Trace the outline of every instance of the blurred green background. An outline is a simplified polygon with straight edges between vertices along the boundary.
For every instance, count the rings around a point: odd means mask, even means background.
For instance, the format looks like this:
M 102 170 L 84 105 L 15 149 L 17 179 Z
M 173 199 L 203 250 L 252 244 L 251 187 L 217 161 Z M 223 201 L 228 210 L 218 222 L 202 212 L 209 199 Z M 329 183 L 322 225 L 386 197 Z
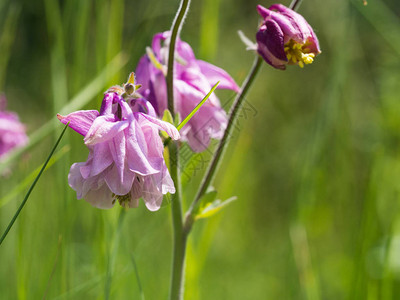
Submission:
M 222 200 L 237 194 L 239 199 L 214 218 L 197 222 L 189 242 L 185 288 L 186 299 L 400 299 L 400 293 L 400 58 L 400 4 L 395 0 L 371 0 L 364 7 L 361 0 L 304 0 L 299 10 L 313 27 L 320 40 L 322 54 L 306 68 L 290 67 L 284 73 L 265 64 L 247 98 L 215 185 Z M 168 30 L 178 6 L 179 0 L 124 1 L 120 0 L 79 0 L 57 1 L 0 0 L 0 89 L 8 97 L 8 109 L 17 112 L 31 136 L 32 145 L 20 155 L 16 155 L 1 166 L 3 174 L 0 181 L 0 228 L 3 232 L 32 181 L 32 174 L 46 158 L 62 128 L 55 118 L 57 112 L 67 113 L 81 108 L 98 109 L 102 93 L 109 86 L 123 83 L 145 51 L 155 33 Z M 88 153 L 79 135 L 68 129 L 55 157 L 56 161 L 40 180 L 15 225 L 0 248 L 0 299 L 104 299 L 108 293 L 111 299 L 166 299 L 169 290 L 172 237 L 169 204 L 156 212 L 150 212 L 142 205 L 126 212 L 119 227 L 120 207 L 105 211 L 94 208 L 84 201 L 77 201 L 74 191 L 67 186 L 67 175 L 71 163 L 86 160 Z M 182 31 L 182 39 L 190 43 L 198 57 L 224 68 L 241 84 L 251 66 L 254 55 L 246 50 L 236 34 L 239 29 L 253 40 L 259 20 L 254 0 L 194 0 Z M 191 202 L 210 155 L 206 152 L 196 159 L 201 161 L 193 170 L 190 159 L 183 170 L 185 207 Z M 220 99 L 228 108 L 234 96 L 232 92 L 218 91 Z M 262 1 L 266 8 L 275 2 Z

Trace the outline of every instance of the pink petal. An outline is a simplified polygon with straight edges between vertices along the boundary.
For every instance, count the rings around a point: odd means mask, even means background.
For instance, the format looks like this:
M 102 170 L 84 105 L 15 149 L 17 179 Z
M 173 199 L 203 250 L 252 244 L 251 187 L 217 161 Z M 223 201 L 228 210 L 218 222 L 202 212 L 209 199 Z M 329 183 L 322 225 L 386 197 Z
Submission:
M 68 116 L 63 116 L 57 113 L 57 117 L 63 124 L 67 124 L 69 121 L 69 127 L 78 133 L 84 136 L 86 135 L 95 119 L 99 116 L 99 112 L 95 110 L 80 110 L 82 111 L 77 111 L 67 115 Z
M 129 168 L 124 168 L 124 171 L 123 178 L 120 178 L 120 171 L 115 164 L 109 169 L 109 170 L 105 176 L 105 180 L 111 192 L 117 195 L 126 195 L 131 189 L 135 175 L 135 174 L 128 169 Z
M 96 118 L 91 127 L 85 136 L 84 141 L 86 145 L 93 145 L 98 143 L 107 141 L 113 138 L 117 134 L 123 130 L 128 127 L 129 123 L 128 121 L 114 121 L 114 117 L 110 115 L 106 115 L 104 116 L 100 116 Z
M 112 140 L 110 140 L 107 144 L 109 147 L 109 149 L 116 167 L 117 167 L 119 176 L 120 176 L 122 182 L 123 180 L 124 173 L 126 154 L 126 141 L 124 132 L 122 131 L 115 135 Z
M 210 85 L 212 86 L 218 82 L 219 81 L 221 82 L 220 83 L 217 88 L 218 89 L 229 89 L 239 93 L 240 89 L 231 76 L 224 70 L 211 64 L 201 60 L 197 60 L 197 64 L 198 64 L 201 70 L 201 72 L 207 79 Z
M 95 145 L 94 144 L 92 154 L 93 152 L 93 156 L 90 167 L 90 176 L 95 176 L 99 174 L 112 164 L 113 160 L 112 153 L 111 155 L 108 143 L 99 143 Z
M 268 18 L 271 14 L 271 11 L 268 9 L 260 5 L 257 5 L 257 9 L 262 18 L 264 19 Z
M 93 189 L 89 191 L 85 197 L 85 200 L 91 204 L 93 206 L 102 209 L 108 209 L 113 207 L 115 203 L 115 202 L 112 196 L 112 193 L 106 184 L 101 185 L 98 189 Z
M 171 124 L 167 122 L 158 119 L 142 113 L 135 113 L 138 118 L 139 123 L 143 122 L 143 118 L 149 121 L 155 125 L 161 130 L 165 131 L 172 139 L 176 140 L 180 139 L 180 135 L 178 130 Z
M 263 50 L 262 55 L 267 57 L 273 64 L 278 64 L 282 61 L 287 62 L 287 58 L 286 54 L 284 50 L 284 35 L 281 28 L 278 23 L 273 20 L 267 20 L 264 25 L 257 33 L 256 37 L 259 47 L 260 45 L 265 46 L 261 49 Z
M 141 175 L 148 175 L 153 174 L 159 172 L 149 161 L 147 155 L 148 150 L 147 149 L 148 146 L 141 128 L 137 122 L 133 122 L 129 128 L 127 143 L 127 152 L 126 150 L 127 157 L 127 161 L 129 168 L 131 171 Z
M 136 84 L 140 84 L 143 86 L 137 91 L 140 93 L 145 91 L 149 86 L 149 82 L 151 78 L 150 69 L 151 71 L 150 67 L 152 66 L 150 61 L 146 54 L 142 56 L 136 68 L 135 73 Z
M 156 182 L 160 179 L 158 174 L 148 176 L 144 178 L 144 183 L 142 192 L 142 196 L 146 206 L 150 211 L 157 211 L 161 206 L 163 198 L 163 194 L 162 193 L 158 188 L 156 184 Z

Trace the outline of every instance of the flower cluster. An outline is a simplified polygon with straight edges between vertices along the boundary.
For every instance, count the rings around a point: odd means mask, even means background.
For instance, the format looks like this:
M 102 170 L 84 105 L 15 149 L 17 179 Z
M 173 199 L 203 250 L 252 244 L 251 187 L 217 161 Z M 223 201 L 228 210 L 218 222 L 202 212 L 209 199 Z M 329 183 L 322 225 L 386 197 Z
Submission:
M 318 40 L 312 28 L 302 16 L 294 11 L 280 4 L 274 4 L 267 9 L 260 5 L 256 8 L 263 19 L 263 21 L 256 35 L 258 52 L 264 59 L 267 63 L 278 69 L 285 69 L 287 64 L 291 65 L 296 64 L 303 68 L 305 64 L 311 64 L 315 56 L 321 52 L 319 46 Z
M 20 123 L 18 116 L 12 112 L 5 111 L 6 107 L 6 99 L 4 95 L 0 95 L 0 159 L 5 157 L 6 154 L 11 150 L 17 147 L 20 147 L 24 145 L 28 142 L 28 137 L 26 136 L 25 129 L 24 125 Z
M 210 90 L 213 85 L 220 80 L 219 89 L 228 89 L 238 92 L 239 88 L 235 82 L 227 72 L 220 68 L 201 60 L 196 59 L 192 49 L 189 44 L 178 39 L 176 43 L 176 50 L 174 66 L 174 99 L 175 109 L 182 119 L 186 117 Z M 170 36 L 170 32 L 166 32 L 156 34 L 153 39 L 151 49 L 149 48 L 146 55 L 141 58 L 136 70 L 136 75 L 138 82 L 142 83 L 143 94 L 145 98 L 149 100 L 154 107 L 158 116 L 162 116 L 167 107 L 167 95 L 166 82 L 165 78 L 168 58 L 168 49 Z M 193 151 L 199 152 L 203 151 L 208 147 L 211 138 L 221 139 L 227 124 L 227 117 L 223 108 L 221 107 L 219 99 L 213 94 L 205 103 L 191 120 L 181 129 L 182 139 L 188 142 Z
M 143 198 L 148 210 L 158 210 L 161 205 L 164 194 L 175 192 L 175 188 L 163 157 L 164 146 L 158 130 L 163 130 L 173 139 L 178 139 L 182 136 L 182 140 L 187 141 L 192 150 L 198 152 L 204 151 L 209 145 L 211 138 L 222 139 L 228 121 L 226 114 L 217 97 L 212 94 L 199 110 L 188 122 L 179 133 L 175 127 L 159 119 L 167 109 L 167 94 L 166 79 L 170 32 L 165 32 L 154 35 L 151 46 L 140 60 L 136 70 L 136 78 L 140 85 L 135 85 L 133 72 L 125 85 L 111 87 L 105 94 L 100 110 L 77 111 L 65 116 L 58 115 L 59 120 L 84 136 L 84 141 L 89 150 L 88 161 L 72 164 L 68 178 L 69 184 L 77 193 L 78 199 L 84 198 L 93 205 L 100 208 L 110 208 L 118 201 L 123 207 L 137 207 L 139 199 Z M 259 5 L 257 9 L 263 20 L 256 35 L 258 53 L 272 66 L 279 69 L 285 69 L 287 65 L 297 64 L 302 67 L 313 62 L 314 57 L 320 53 L 318 40 L 311 27 L 301 15 L 282 5 L 276 4 L 267 9 Z M 175 112 L 183 119 L 188 116 L 216 82 L 220 82 L 218 88 L 240 91 L 239 87 L 226 71 L 204 61 L 196 59 L 192 49 L 189 45 L 178 38 L 176 42 L 174 68 L 174 100 Z M 4 149 L 0 148 L 0 156 Z M 141 94 L 136 92 L 140 88 Z
M 78 111 L 65 116 L 58 115 L 58 119 L 65 124 L 69 123 L 69 127 L 84 136 L 84 141 L 89 150 L 88 161 L 72 164 L 68 178 L 69 184 L 77 193 L 77 199 L 83 198 L 93 205 L 99 208 L 111 208 L 117 199 L 122 207 L 137 207 L 139 199 L 143 198 L 147 208 L 152 211 L 160 209 L 164 193 L 175 193 L 174 184 L 170 176 L 163 157 L 163 144 L 158 130 L 163 130 L 173 139 L 180 139 L 180 134 L 174 126 L 155 117 L 154 110 L 146 100 L 140 98 L 132 97 L 137 86 L 129 83 L 122 88 L 112 87 L 105 95 L 99 112 L 95 110 Z

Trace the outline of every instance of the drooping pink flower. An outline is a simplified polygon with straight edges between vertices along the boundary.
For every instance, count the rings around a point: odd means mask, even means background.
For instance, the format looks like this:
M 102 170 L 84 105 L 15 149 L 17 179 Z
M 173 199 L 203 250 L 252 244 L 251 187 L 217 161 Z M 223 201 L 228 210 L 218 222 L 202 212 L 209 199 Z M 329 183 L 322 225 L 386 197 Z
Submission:
M 256 35 L 258 53 L 263 57 L 266 62 L 276 68 L 284 70 L 287 64 L 291 65 L 296 64 L 303 68 L 305 64 L 311 64 L 315 56 L 321 53 L 318 40 L 312 28 L 302 16 L 296 12 L 280 4 L 274 4 L 267 9 L 260 5 L 256 7 L 263 20 L 259 29 Z
M 220 68 L 201 60 L 196 59 L 192 49 L 190 45 L 178 39 L 176 43 L 176 49 L 174 69 L 174 97 L 175 111 L 180 114 L 181 120 L 185 118 L 211 89 L 214 84 L 220 81 L 218 89 L 229 89 L 238 92 L 239 88 L 235 82 L 227 72 Z M 168 57 L 168 51 L 170 32 L 164 32 L 155 35 L 152 42 L 152 47 L 148 54 L 141 58 L 136 70 L 136 76 L 137 80 L 142 86 L 141 91 L 145 98 L 151 102 L 155 109 L 158 116 L 162 116 L 167 107 L 167 92 L 165 79 Z M 203 151 L 208 147 L 211 138 L 221 139 L 227 124 L 227 117 L 225 111 L 221 106 L 218 98 L 213 94 L 186 125 L 181 130 L 182 139 L 188 142 L 193 151 L 199 152 Z
M 6 105 L 6 99 L 4 95 L 0 95 L 0 159 L 4 158 L 9 151 L 15 148 L 23 146 L 28 143 L 28 138 L 25 132 L 25 127 L 19 120 L 17 114 L 10 112 L 5 111 Z
M 137 207 L 139 199 L 143 198 L 147 208 L 152 211 L 160 209 L 164 193 L 175 193 L 174 184 L 170 176 L 163 157 L 164 147 L 158 130 L 163 130 L 174 139 L 178 139 L 180 135 L 176 128 L 169 123 L 159 120 L 153 115 L 137 111 L 132 111 L 132 107 L 142 107 L 146 110 L 152 107 L 143 99 L 133 99 L 129 101 L 140 103 L 130 105 L 116 92 L 107 92 L 104 97 L 100 111 L 92 110 L 74 112 L 66 116 L 58 115 L 59 120 L 66 125 L 69 121 L 69 127 L 84 136 L 84 141 L 89 149 L 88 161 L 72 164 L 68 178 L 69 184 L 77 193 L 77 199 L 83 198 L 96 207 L 105 209 L 113 206 L 117 199 L 123 207 Z

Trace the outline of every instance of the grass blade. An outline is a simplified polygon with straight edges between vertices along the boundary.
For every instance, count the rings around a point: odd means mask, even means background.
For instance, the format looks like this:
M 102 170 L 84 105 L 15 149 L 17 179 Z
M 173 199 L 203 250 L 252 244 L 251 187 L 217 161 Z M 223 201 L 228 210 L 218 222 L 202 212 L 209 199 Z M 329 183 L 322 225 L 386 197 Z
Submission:
M 0 54 L 1 52 L 0 61 L 0 90 L 4 90 L 4 83 L 6 75 L 6 71 L 12 48 L 16 34 L 18 24 L 18 20 L 20 15 L 21 9 L 21 5 L 18 3 L 13 3 L 8 10 L 4 26 L 3 26 L 0 38 Z
M 3 197 L 0 200 L 0 208 L 4 206 L 8 203 L 15 197 L 19 195 L 22 191 L 24 189 L 29 185 L 39 173 L 41 167 L 39 166 L 33 171 L 21 182 L 17 185 L 9 192 Z M 45 170 L 46 171 L 47 170 L 60 159 L 66 154 L 68 153 L 70 149 L 70 145 L 66 145 L 58 151 L 51 159 L 48 164 Z
M 131 260 L 134 268 L 135 274 L 137 281 L 140 295 L 142 300 L 145 300 L 145 298 L 143 290 L 141 283 L 139 274 L 136 262 L 132 251 L 131 254 Z
M 55 151 L 65 132 L 67 128 L 69 123 L 68 123 L 64 128 L 62 132 L 54 146 L 50 154 L 44 164 L 38 175 L 35 179 L 27 193 L 25 197 L 14 216 L 3 234 L 0 239 L 0 245 L 1 245 L 11 228 L 18 217 L 21 211 L 28 199 L 31 193 L 37 182 L 41 176 L 52 156 Z

